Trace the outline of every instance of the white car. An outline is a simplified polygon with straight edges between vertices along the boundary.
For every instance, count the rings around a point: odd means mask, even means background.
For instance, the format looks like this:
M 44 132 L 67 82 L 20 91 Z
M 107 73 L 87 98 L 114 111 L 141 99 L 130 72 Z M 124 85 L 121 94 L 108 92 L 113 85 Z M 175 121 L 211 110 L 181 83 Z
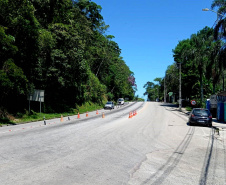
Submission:
M 123 98 L 119 98 L 118 100 L 118 104 L 121 105 L 125 104 L 124 103 L 124 99 Z

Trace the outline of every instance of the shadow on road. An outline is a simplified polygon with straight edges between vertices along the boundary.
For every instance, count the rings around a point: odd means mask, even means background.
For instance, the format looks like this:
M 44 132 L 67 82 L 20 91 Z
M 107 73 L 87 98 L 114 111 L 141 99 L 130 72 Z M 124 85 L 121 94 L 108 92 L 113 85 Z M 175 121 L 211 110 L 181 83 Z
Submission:
M 178 108 L 177 107 L 179 106 L 177 104 L 165 103 L 164 103 L 159 106 L 172 107 Z
M 159 106 L 168 107 L 166 108 L 168 111 L 172 111 L 173 113 L 173 111 L 178 112 L 180 112 L 184 114 L 189 115 L 190 113 L 190 111 L 188 111 L 183 107 L 181 108 L 181 112 L 179 109 L 178 105 L 176 104 L 166 103 L 164 103 Z

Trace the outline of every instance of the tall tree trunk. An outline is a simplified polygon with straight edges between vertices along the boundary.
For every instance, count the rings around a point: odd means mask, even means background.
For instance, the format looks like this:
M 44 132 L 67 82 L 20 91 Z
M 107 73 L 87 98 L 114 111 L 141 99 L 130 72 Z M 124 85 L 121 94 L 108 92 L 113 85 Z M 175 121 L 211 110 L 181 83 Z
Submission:
M 213 94 L 215 94 L 215 91 L 216 87 L 215 83 L 213 83 Z
M 224 90 L 224 70 L 222 70 L 223 74 L 222 77 L 223 75 L 223 92 Z
M 98 68 L 96 75 L 97 76 L 99 72 L 101 66 L 104 61 L 103 58 Z

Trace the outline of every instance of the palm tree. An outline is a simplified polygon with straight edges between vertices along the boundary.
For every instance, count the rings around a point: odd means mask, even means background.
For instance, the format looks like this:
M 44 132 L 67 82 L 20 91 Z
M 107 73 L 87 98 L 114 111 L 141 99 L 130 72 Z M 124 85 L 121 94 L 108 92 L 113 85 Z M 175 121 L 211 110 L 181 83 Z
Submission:
M 214 39 L 217 40 L 225 40 L 226 38 L 226 16 L 224 16 L 226 13 L 226 0 L 214 0 L 211 6 L 212 9 L 217 8 L 218 8 L 217 13 L 219 21 L 217 23 L 214 29 Z M 215 71 L 217 72 L 216 74 L 215 81 L 218 81 L 221 75 L 222 76 L 223 74 L 223 82 L 224 80 L 224 70 L 226 67 L 226 61 L 225 63 L 226 55 L 226 46 L 223 42 L 223 44 L 221 44 L 221 48 L 218 51 L 218 62 L 216 59 L 217 65 L 215 62 L 216 66 Z M 224 86 L 223 89 L 224 91 Z M 223 83 L 224 85 L 224 82 Z
M 212 79 L 213 88 L 213 92 L 211 93 L 215 94 L 216 89 L 216 85 L 219 81 L 220 78 L 223 73 L 223 58 L 225 58 L 223 52 L 224 54 L 224 50 L 222 48 L 222 44 L 223 44 L 221 40 L 217 40 L 219 41 L 213 42 L 212 41 L 211 46 L 209 49 L 208 56 L 209 54 L 209 59 L 207 65 L 206 71 L 206 75 L 207 79 Z
M 209 28 L 210 27 L 206 27 L 200 31 L 196 34 L 194 34 L 192 35 L 190 40 L 191 42 L 191 48 L 188 52 L 188 53 L 193 60 L 193 65 L 196 66 L 199 72 L 200 82 L 200 99 L 202 104 L 203 102 L 203 76 L 205 72 L 208 61 L 208 52 L 210 47 L 213 40 L 213 29 Z
M 214 0 L 211 6 L 212 9 L 217 8 L 218 8 L 217 12 L 218 20 L 217 18 L 218 22 L 217 21 L 216 25 L 214 29 L 214 36 L 215 40 L 220 39 L 218 38 L 226 37 L 226 17 L 222 15 L 225 15 L 226 13 L 226 0 Z

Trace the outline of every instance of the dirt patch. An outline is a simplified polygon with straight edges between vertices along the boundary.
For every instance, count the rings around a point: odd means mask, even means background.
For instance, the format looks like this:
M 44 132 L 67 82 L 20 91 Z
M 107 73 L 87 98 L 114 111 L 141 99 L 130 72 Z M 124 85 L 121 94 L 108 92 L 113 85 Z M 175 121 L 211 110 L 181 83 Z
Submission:
M 15 120 L 15 117 L 13 115 L 9 114 L 7 110 L 1 107 L 0 108 L 0 118 L 4 118 L 3 119 L 5 118 L 11 121 Z

